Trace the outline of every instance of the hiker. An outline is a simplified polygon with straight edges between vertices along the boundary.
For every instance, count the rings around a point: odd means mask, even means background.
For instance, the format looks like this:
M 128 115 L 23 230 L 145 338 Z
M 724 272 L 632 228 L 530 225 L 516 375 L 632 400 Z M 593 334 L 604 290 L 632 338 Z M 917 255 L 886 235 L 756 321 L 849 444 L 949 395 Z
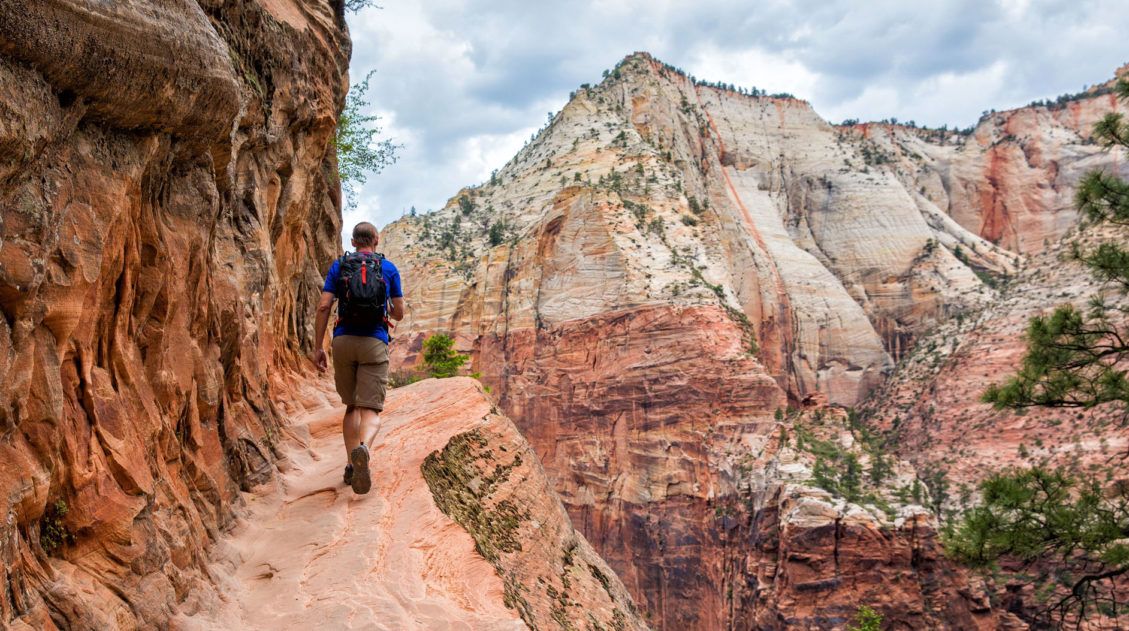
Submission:
M 367 493 L 371 486 L 369 466 L 370 448 L 378 432 L 386 391 L 389 366 L 389 319 L 400 321 L 405 313 L 400 275 L 394 264 L 375 251 L 379 236 L 375 225 L 363 221 L 354 227 L 351 242 L 355 252 L 345 254 L 331 265 L 326 277 L 316 314 L 314 362 L 321 373 L 327 369 L 327 358 L 323 342 L 333 301 L 339 300 L 338 318 L 333 331 L 332 351 L 336 389 L 346 407 L 342 426 L 347 458 L 343 481 L 359 494 Z

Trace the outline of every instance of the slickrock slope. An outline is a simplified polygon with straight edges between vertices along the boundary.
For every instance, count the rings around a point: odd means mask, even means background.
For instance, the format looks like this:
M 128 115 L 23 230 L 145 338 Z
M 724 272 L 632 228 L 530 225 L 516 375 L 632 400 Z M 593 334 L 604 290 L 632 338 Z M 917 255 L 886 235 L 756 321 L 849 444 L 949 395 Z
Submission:
M 234 535 L 217 547 L 215 590 L 200 590 L 175 626 L 184 629 L 260 629 L 305 628 L 414 630 L 451 629 L 497 630 L 571 628 L 645 630 L 623 585 L 573 527 L 531 449 L 510 422 L 498 414 L 475 380 L 457 378 L 425 381 L 391 392 L 373 457 L 373 488 L 367 496 L 357 496 L 340 481 L 344 457 L 339 428 L 342 408 L 313 407 L 285 430 L 293 438 L 280 463 L 281 478 L 256 489 Z
M 892 161 L 878 165 L 868 140 L 822 121 L 806 102 L 789 98 L 753 97 L 699 85 L 645 55 L 633 55 L 596 88 L 583 87 L 538 136 L 486 184 L 459 192 L 443 210 L 396 222 L 384 232 L 383 249 L 407 278 L 408 313 L 394 348 L 394 365 L 409 370 L 418 360 L 422 339 L 431 332 L 451 332 L 541 457 L 576 524 L 612 565 L 658 627 L 699 629 L 741 627 L 773 610 L 786 617 L 797 592 L 787 590 L 775 600 L 737 599 L 732 594 L 766 558 L 751 552 L 759 540 L 751 525 L 736 537 L 716 523 L 716 508 L 740 494 L 719 454 L 725 444 L 762 444 L 777 431 L 772 412 L 812 397 L 852 406 L 876 386 L 915 336 L 950 316 L 995 298 L 977 273 L 1012 273 L 1017 257 L 962 226 L 951 209 L 930 202 L 910 173 Z M 825 564 L 816 606 L 848 591 Z M 781 500 L 767 499 L 742 519 L 749 524 L 767 523 Z
M 329 143 L 345 92 L 349 44 L 339 13 L 323 0 L 119 0 L 0 0 L 0 373 L 0 626 L 27 629 L 157 628 L 175 610 L 204 561 L 203 548 L 229 523 L 241 489 L 271 477 L 279 418 L 275 405 L 292 393 L 286 381 L 307 349 L 320 262 L 338 251 L 339 218 Z

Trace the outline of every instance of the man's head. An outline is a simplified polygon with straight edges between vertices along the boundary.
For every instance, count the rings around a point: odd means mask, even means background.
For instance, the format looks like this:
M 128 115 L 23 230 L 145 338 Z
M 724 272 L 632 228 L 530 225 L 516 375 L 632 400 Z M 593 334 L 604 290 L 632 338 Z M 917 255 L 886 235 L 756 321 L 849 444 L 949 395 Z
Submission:
M 356 249 L 373 248 L 377 245 L 379 238 L 377 229 L 372 223 L 366 222 L 361 222 L 354 227 L 352 235 L 352 246 Z

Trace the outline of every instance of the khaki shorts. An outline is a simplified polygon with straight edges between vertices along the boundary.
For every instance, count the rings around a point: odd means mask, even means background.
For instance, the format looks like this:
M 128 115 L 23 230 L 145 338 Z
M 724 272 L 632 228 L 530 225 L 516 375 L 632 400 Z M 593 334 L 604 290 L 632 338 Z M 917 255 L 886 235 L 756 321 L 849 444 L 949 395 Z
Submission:
M 382 341 L 373 337 L 343 335 L 332 338 L 332 354 L 336 389 L 344 404 L 372 409 L 378 412 L 383 410 L 388 378 L 389 367 L 388 346 Z

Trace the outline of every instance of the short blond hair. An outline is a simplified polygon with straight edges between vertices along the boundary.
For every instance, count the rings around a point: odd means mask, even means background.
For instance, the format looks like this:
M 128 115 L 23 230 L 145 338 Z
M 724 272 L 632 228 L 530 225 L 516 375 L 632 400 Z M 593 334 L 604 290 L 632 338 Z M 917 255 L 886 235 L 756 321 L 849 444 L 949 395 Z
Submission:
M 378 240 L 378 231 L 374 224 L 367 222 L 360 222 L 353 228 L 352 239 L 356 247 L 372 247 L 376 245 Z

